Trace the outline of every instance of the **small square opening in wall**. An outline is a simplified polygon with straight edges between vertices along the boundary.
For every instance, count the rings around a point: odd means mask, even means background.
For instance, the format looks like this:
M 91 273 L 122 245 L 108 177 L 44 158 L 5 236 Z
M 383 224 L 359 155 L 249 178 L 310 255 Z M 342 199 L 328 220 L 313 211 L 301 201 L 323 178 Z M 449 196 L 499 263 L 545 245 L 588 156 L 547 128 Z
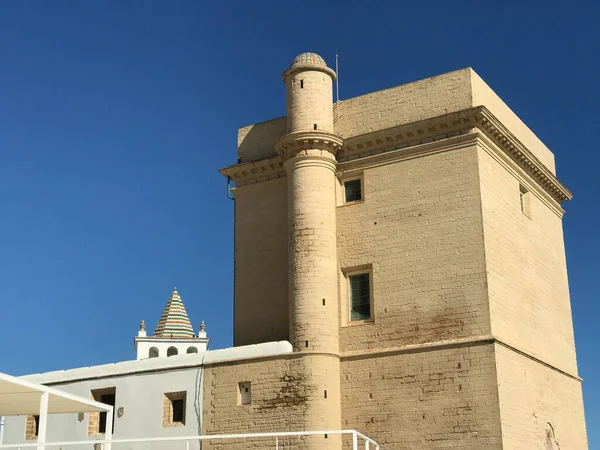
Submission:
M 519 188 L 520 204 L 520 208 L 522 213 L 529 218 L 531 218 L 531 193 L 522 185 L 520 185 Z
M 186 419 L 186 402 L 187 392 L 183 391 L 179 392 L 164 393 L 163 397 L 163 416 L 162 427 L 171 427 L 184 426 Z
M 244 382 L 240 382 L 238 386 L 239 387 L 238 392 L 238 405 L 246 405 L 251 404 L 251 382 L 246 381 Z
M 363 199 L 362 186 L 362 179 L 358 178 L 356 179 L 348 180 L 343 182 L 344 198 L 344 202 L 347 203 L 359 201 Z

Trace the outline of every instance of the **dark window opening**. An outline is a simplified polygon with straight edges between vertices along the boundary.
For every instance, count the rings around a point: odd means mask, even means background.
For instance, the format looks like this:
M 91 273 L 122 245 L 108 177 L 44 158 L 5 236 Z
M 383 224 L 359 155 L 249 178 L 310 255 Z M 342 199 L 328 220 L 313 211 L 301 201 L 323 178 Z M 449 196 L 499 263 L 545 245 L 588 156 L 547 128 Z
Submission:
M 173 413 L 172 422 L 178 422 L 183 423 L 184 421 L 185 413 L 184 409 L 185 405 L 185 403 L 183 399 L 173 399 L 172 401 L 171 399 Z
M 327 305 L 326 304 L 326 300 L 324 299 L 322 299 L 323 306 Z
M 184 426 L 186 421 L 186 404 L 187 392 L 182 391 L 163 394 L 163 416 L 162 427 L 171 427 Z
M 361 179 L 356 179 L 354 180 L 346 181 L 344 184 L 344 190 L 345 202 L 351 202 L 361 200 L 362 198 Z
M 103 394 L 99 396 L 99 402 L 110 405 L 115 407 L 116 400 L 116 396 L 113 392 L 113 394 Z M 106 433 L 106 428 L 107 416 L 108 412 L 104 411 L 100 412 L 99 419 L 99 433 Z M 114 432 L 114 422 L 113 420 L 112 428 L 112 432 Z
M 34 415 L 33 417 L 35 424 L 35 436 L 38 436 L 39 434 L 39 426 L 40 416 L 38 415 Z
M 370 280 L 370 276 L 369 273 L 363 273 L 349 276 L 350 300 L 350 320 L 352 321 L 367 320 L 371 318 Z
M 314 124 L 314 130 L 317 130 L 317 124 Z
M 302 90 L 303 86 L 303 80 L 300 80 L 300 87 Z

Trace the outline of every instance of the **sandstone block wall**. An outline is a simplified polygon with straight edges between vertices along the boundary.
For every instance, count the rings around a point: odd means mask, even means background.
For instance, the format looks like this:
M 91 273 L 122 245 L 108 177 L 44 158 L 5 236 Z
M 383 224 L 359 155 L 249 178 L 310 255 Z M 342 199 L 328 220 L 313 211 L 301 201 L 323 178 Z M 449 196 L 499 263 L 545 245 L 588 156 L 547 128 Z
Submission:
M 540 200 L 535 186 L 528 177 L 520 175 L 522 182 L 482 148 L 478 153 L 481 184 L 481 197 L 486 266 L 488 273 L 488 290 L 492 333 L 495 337 L 532 355 L 573 374 L 577 375 L 573 330 L 561 218 Z M 528 197 L 530 217 L 521 211 L 520 196 L 520 185 L 524 185 L 529 191 Z
M 204 375 L 203 434 L 251 433 L 296 431 L 308 429 L 320 429 L 319 424 L 331 416 L 341 417 L 340 406 L 339 389 L 332 386 L 325 400 L 323 393 L 324 386 L 317 386 L 310 383 L 300 374 L 310 371 L 315 374 L 315 378 L 324 377 L 330 362 L 317 356 L 301 356 L 292 354 L 277 358 L 234 362 L 207 366 Z M 274 439 L 257 438 L 232 441 L 212 441 L 205 446 L 211 449 L 221 449 L 274 448 Z M 250 382 L 251 390 L 251 404 L 241 405 L 238 392 L 239 382 Z M 322 448 L 339 448 L 339 440 L 331 436 L 319 436 L 311 439 Z M 303 439 L 293 438 L 282 438 L 280 442 L 280 448 L 298 448 L 307 441 Z M 307 420 L 307 411 L 311 411 L 311 417 Z
M 560 449 L 587 450 L 587 442 L 581 385 L 580 381 L 572 378 L 499 344 L 495 346 L 502 433 L 503 450 Z
M 379 442 L 383 448 L 399 450 L 456 448 L 477 450 L 502 448 L 495 365 L 493 345 L 489 343 L 410 352 L 392 355 L 372 356 L 342 360 L 342 427 L 349 429 L 357 429 Z
M 316 129 L 322 131 L 332 132 L 333 119 L 331 106 L 333 102 L 332 93 L 331 76 L 323 72 L 314 70 L 306 70 L 290 75 L 286 84 L 287 112 L 287 133 L 302 131 L 310 131 Z
M 490 88 L 472 68 L 466 68 L 444 74 L 344 100 L 340 103 L 339 120 L 339 128 L 345 139 L 380 130 L 467 109 L 476 106 L 485 106 L 509 129 L 511 133 L 533 153 L 551 172 L 555 173 L 554 155 L 526 125 Z M 243 162 L 255 161 L 276 155 L 274 148 L 276 141 L 286 133 L 286 118 L 283 117 L 240 128 L 238 132 L 238 155 Z M 333 116 L 335 122 L 338 116 L 337 110 Z M 339 129 L 336 122 L 333 130 Z
M 236 201 L 235 242 L 235 291 L 236 301 L 234 307 L 234 345 L 238 346 L 272 341 L 289 340 L 288 279 L 287 196 L 287 178 L 281 178 L 254 184 L 246 185 L 235 190 Z
M 337 220 L 341 315 L 340 347 L 342 351 L 390 347 L 464 337 L 490 334 L 479 186 L 477 147 L 468 147 L 364 170 L 364 202 L 338 207 Z M 343 269 L 372 265 L 374 314 L 374 323 L 361 325 L 349 324 L 347 310 L 349 301 Z M 344 163 L 339 167 L 343 174 Z

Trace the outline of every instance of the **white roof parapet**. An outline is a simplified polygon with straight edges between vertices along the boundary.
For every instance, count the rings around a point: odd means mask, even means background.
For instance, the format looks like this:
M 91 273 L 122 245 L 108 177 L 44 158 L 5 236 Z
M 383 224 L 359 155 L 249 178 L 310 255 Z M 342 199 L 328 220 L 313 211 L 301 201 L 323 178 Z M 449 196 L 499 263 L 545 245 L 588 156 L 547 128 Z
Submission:
M 292 353 L 292 345 L 286 341 L 278 341 L 266 343 L 222 349 L 183 355 L 173 356 L 166 358 L 151 358 L 140 360 L 126 361 L 117 363 L 50 372 L 39 374 L 33 374 L 25 376 L 19 379 L 37 383 L 52 384 L 69 382 L 80 380 L 124 375 L 132 373 L 147 372 L 161 370 L 177 369 L 187 367 L 197 367 L 206 364 L 266 357 Z

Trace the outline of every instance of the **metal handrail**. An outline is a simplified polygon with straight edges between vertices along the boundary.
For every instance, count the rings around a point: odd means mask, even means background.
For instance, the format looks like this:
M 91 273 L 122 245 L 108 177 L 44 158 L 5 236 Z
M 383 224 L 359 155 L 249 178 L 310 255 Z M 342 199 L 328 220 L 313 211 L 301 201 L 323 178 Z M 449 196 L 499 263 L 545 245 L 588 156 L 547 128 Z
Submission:
M 355 430 L 325 430 L 320 431 L 281 432 L 259 433 L 229 434 L 186 436 L 160 437 L 152 438 L 135 438 L 121 439 L 99 440 L 53 442 L 39 443 L 35 442 L 18 444 L 6 444 L 0 445 L 0 449 L 16 449 L 31 448 L 46 449 L 46 447 L 55 446 L 88 445 L 102 444 L 105 450 L 110 450 L 113 444 L 161 442 L 187 441 L 187 447 L 189 450 L 189 442 L 192 441 L 236 439 L 253 438 L 275 438 L 275 448 L 278 449 L 280 437 L 292 437 L 322 435 L 352 435 L 353 443 L 353 450 L 358 450 L 358 438 L 364 440 L 366 450 L 370 449 L 372 444 L 375 450 L 379 450 L 380 446 L 376 441 Z

